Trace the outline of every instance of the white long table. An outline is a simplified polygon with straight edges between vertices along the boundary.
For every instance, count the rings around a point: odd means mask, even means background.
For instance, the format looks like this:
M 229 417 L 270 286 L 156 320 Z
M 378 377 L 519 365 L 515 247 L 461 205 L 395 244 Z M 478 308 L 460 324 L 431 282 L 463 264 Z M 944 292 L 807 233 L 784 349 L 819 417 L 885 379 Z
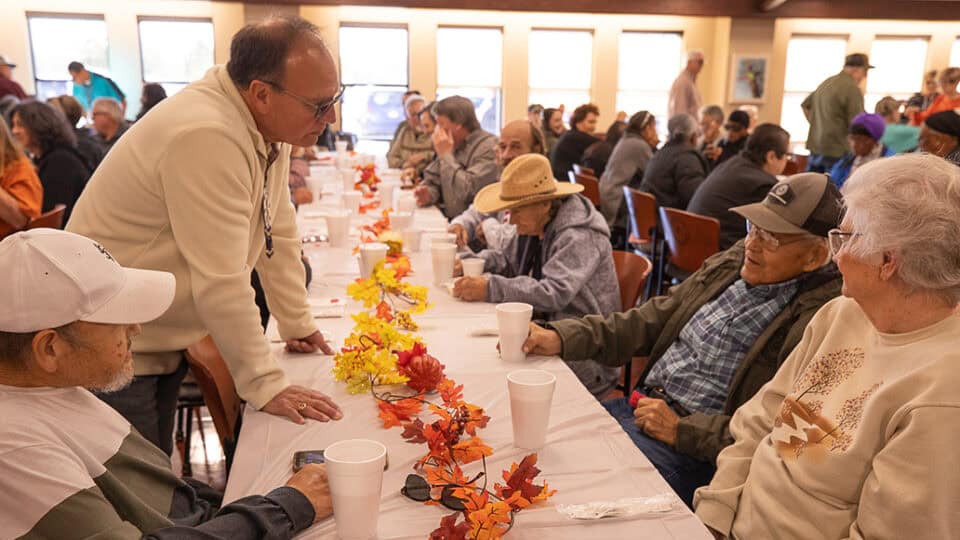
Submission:
M 670 512 L 594 521 L 574 521 L 557 512 L 554 506 L 670 493 L 670 488 L 636 446 L 559 358 L 533 357 L 522 363 L 506 363 L 498 357 L 495 337 L 474 337 L 477 330 L 496 328 L 493 304 L 464 303 L 450 297 L 446 290 L 430 286 L 431 310 L 415 317 L 428 350 L 445 364 L 447 375 L 464 385 L 465 400 L 483 407 L 492 420 L 478 435 L 495 451 L 487 463 L 490 486 L 501 479 L 501 472 L 529 452 L 513 447 L 506 373 L 520 367 L 534 367 L 555 373 L 557 380 L 546 446 L 538 452 L 541 477 L 559 492 L 547 501 L 521 511 L 507 537 L 515 540 L 599 538 L 712 539 L 697 518 L 679 502 Z M 303 426 L 247 407 L 224 503 L 283 485 L 291 474 L 292 458 L 295 451 L 323 449 L 337 440 L 369 437 L 387 446 L 390 466 L 384 477 L 379 524 L 380 540 L 424 539 L 450 511 L 405 499 L 399 491 L 414 462 L 426 452 L 426 445 L 406 443 L 400 436 L 401 428 L 383 429 L 374 398 L 370 394 L 349 395 L 344 384 L 333 380 L 331 356 L 288 354 L 276 343 L 275 354 L 291 381 L 331 395 L 345 412 L 342 421 L 326 423 L 310 422 Z M 306 250 L 315 272 L 310 297 L 344 297 L 346 285 L 358 276 L 357 264 L 349 249 L 311 247 Z M 408 280 L 425 286 L 431 282 L 430 258 L 426 241 L 421 252 L 412 255 L 414 273 Z M 333 319 L 317 319 L 320 327 L 331 332 L 338 347 L 353 326 L 350 316 Z M 446 223 L 435 209 L 417 210 L 416 227 L 441 230 Z M 333 518 L 310 527 L 300 538 L 336 538 Z M 304 233 L 323 228 L 309 220 L 303 222 Z M 360 304 L 348 299 L 346 314 L 357 312 Z M 468 477 L 480 470 L 480 463 L 465 466 Z

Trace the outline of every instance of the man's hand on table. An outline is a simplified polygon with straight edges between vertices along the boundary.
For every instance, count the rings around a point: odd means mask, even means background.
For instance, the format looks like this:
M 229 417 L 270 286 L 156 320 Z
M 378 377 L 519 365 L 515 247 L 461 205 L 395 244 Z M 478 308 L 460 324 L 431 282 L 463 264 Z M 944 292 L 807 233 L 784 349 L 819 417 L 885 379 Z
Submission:
M 314 353 L 319 349 L 325 354 L 330 355 L 334 354 L 333 350 L 325 341 L 319 330 L 302 339 L 295 339 L 287 340 L 286 345 L 287 352 L 304 353 Z
M 635 420 L 635 425 L 652 438 L 673 446 L 676 442 L 679 421 L 679 417 L 662 399 L 646 398 L 640 398 L 634 412 Z
M 469 276 L 460 278 L 454 283 L 453 296 L 465 301 L 478 301 L 483 302 L 487 300 L 487 286 L 488 278 L 481 276 Z
M 330 516 L 333 510 L 329 483 L 325 465 L 321 464 L 307 464 L 290 478 L 286 485 L 295 489 L 305 496 L 313 506 L 315 511 L 314 524 Z
M 456 242 L 458 249 L 464 249 L 468 242 L 468 235 L 466 229 L 460 224 L 453 224 L 448 227 L 447 232 L 456 235 Z
M 522 346 L 523 353 L 530 354 L 548 356 L 554 356 L 559 355 L 562 351 L 562 342 L 559 335 L 556 331 L 546 329 L 534 323 L 530 323 L 530 328 L 528 337 Z
M 416 200 L 417 205 L 421 207 L 426 207 L 433 203 L 432 195 L 430 191 L 427 187 L 423 185 L 419 185 L 414 189 L 413 193 Z
M 331 420 L 338 420 L 342 418 L 342 413 L 339 406 L 335 404 L 331 398 L 322 393 L 296 385 L 291 385 L 283 389 L 260 410 L 278 416 L 285 416 L 297 424 L 304 424 L 307 418 L 323 422 Z

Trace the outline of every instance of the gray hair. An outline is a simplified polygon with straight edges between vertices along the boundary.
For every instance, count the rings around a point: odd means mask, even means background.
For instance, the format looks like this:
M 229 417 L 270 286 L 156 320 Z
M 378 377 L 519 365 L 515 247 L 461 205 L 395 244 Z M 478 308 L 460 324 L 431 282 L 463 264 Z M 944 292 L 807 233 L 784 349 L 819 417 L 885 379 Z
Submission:
M 93 102 L 92 109 L 93 112 L 102 112 L 107 114 L 117 122 L 122 122 L 123 116 L 123 111 L 121 105 L 116 99 L 108 97 L 100 97 Z
M 724 120 L 724 112 L 722 108 L 718 105 L 708 105 L 701 108 L 700 115 L 701 119 L 708 116 L 716 120 L 718 123 L 723 124 Z
M 444 116 L 453 123 L 462 126 L 471 133 L 481 128 L 477 119 L 474 106 L 471 100 L 465 97 L 456 95 L 439 100 L 436 104 L 434 112 L 436 116 Z
M 670 142 L 686 141 L 690 139 L 698 133 L 699 127 L 696 121 L 691 115 L 684 113 L 680 113 L 670 118 L 668 122 L 668 137 Z
M 874 161 L 858 168 L 842 187 L 851 231 L 860 235 L 850 246 L 851 251 L 863 257 L 889 251 L 899 253 L 897 274 L 908 287 L 940 296 L 953 305 L 960 302 L 960 180 L 960 168 L 944 159 L 928 154 L 906 154 Z

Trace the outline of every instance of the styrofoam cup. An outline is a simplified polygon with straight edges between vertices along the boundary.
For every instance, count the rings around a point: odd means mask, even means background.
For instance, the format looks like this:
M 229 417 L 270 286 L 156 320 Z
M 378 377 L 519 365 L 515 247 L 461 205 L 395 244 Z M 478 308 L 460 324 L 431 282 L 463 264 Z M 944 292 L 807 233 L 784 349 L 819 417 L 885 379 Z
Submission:
M 309 176 L 305 178 L 305 182 L 306 186 L 312 194 L 314 202 L 319 201 L 321 197 L 323 181 L 320 177 Z
M 324 453 L 338 538 L 345 540 L 371 540 L 377 537 L 379 506 L 381 496 L 384 466 L 386 461 L 386 447 L 377 441 L 362 439 L 351 439 L 337 442 L 327 447 Z
M 348 141 L 335 141 L 335 148 L 337 155 L 345 155 L 347 151 L 348 145 Z
M 529 334 L 529 327 L 532 317 L 533 308 L 530 304 L 515 302 L 497 304 L 496 309 L 500 342 L 500 356 L 504 361 L 515 362 L 524 360 L 526 356 L 522 350 L 522 346 Z
M 397 212 L 390 215 L 391 229 L 395 231 L 402 231 L 411 227 L 413 222 L 414 215 L 410 212 Z
M 351 212 L 345 209 L 339 210 L 328 210 L 321 215 L 325 219 L 327 226 L 327 230 L 330 246 L 338 248 L 347 247 L 349 240 L 349 236 Z
M 393 208 L 394 202 L 395 189 L 401 185 L 399 181 L 381 181 L 378 187 L 378 192 L 381 202 L 381 208 L 385 209 L 388 208 Z
M 437 243 L 431 244 L 431 253 L 434 285 L 441 285 L 449 281 L 453 278 L 453 273 L 457 247 L 453 244 Z
M 340 168 L 339 171 L 344 193 L 349 192 L 355 191 L 356 171 L 352 168 Z
M 343 206 L 347 209 L 354 213 L 359 213 L 359 209 L 362 199 L 362 193 L 358 191 L 352 190 L 351 191 L 347 191 L 342 194 Z
M 397 211 L 404 212 L 414 212 L 417 207 L 416 199 L 412 193 L 404 190 L 401 190 L 396 196 L 394 202 Z
M 421 231 L 417 229 L 408 228 L 400 231 L 406 251 L 409 253 L 419 252 L 421 240 Z
M 376 264 L 385 259 L 387 253 L 389 248 L 386 244 L 377 242 L 365 243 L 360 245 L 360 272 L 362 278 L 368 278 L 373 271 Z
M 456 242 L 457 236 L 453 233 L 434 233 L 429 236 L 432 245 L 437 244 L 450 244 L 456 246 Z
M 509 373 L 507 377 L 514 441 L 514 447 L 525 449 L 541 449 L 546 441 L 551 406 L 557 378 L 549 372 L 535 369 L 521 369 Z
M 481 258 L 468 258 L 460 260 L 462 267 L 464 276 L 480 276 L 483 272 L 485 264 L 485 260 Z

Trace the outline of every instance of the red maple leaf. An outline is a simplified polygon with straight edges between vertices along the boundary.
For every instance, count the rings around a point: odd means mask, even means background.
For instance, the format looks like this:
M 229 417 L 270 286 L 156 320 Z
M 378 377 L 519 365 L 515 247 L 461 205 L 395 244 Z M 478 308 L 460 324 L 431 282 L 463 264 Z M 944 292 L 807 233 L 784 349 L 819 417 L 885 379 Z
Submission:
M 537 453 L 531 453 L 522 459 L 519 465 L 514 462 L 509 471 L 503 471 L 503 477 L 507 483 L 506 485 L 496 484 L 495 489 L 498 496 L 503 499 L 508 498 L 516 492 L 520 492 L 521 496 L 528 501 L 539 495 L 543 491 L 544 486 L 533 484 L 533 480 L 541 471 L 536 467 L 537 457 Z
M 440 527 L 431 532 L 430 536 L 430 540 L 467 540 L 467 534 L 470 530 L 470 524 L 465 521 L 456 523 L 461 513 L 457 512 L 441 518 Z
M 423 343 L 418 341 L 414 345 L 412 348 L 406 351 L 396 351 L 397 359 L 397 366 L 402 369 L 408 365 L 413 357 L 426 355 L 427 351 L 426 347 Z
M 418 444 L 428 442 L 423 432 L 424 424 L 420 419 L 415 419 L 414 421 L 403 424 L 404 429 L 401 435 L 408 443 L 413 443 Z
M 403 422 L 409 422 L 413 417 L 419 413 L 422 407 L 422 403 L 417 399 L 412 398 L 408 398 L 393 402 L 378 400 L 378 406 L 380 409 L 379 417 L 384 421 L 384 428 L 389 428 L 395 426 L 401 426 Z

